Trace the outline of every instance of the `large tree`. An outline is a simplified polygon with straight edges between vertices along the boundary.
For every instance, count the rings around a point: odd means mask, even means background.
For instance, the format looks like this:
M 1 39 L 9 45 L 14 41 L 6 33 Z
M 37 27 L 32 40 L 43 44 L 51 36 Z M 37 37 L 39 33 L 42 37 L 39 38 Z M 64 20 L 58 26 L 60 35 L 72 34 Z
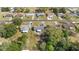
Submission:
M 9 12 L 10 10 L 10 8 L 8 7 L 2 7 L 1 10 L 3 12 Z
M 20 26 L 22 22 L 22 19 L 18 17 L 14 17 L 16 18 L 12 18 L 14 19 L 12 20 L 15 25 Z
M 13 24 L 8 24 L 4 25 L 4 30 L 1 32 L 2 36 L 3 37 L 8 38 L 12 36 L 16 33 L 17 30 L 15 25 Z
M 53 28 L 50 28 L 46 29 L 45 33 L 44 31 L 45 35 L 47 35 L 48 38 L 47 41 L 51 41 L 53 45 L 57 44 L 57 42 L 59 42 L 63 37 L 63 33 L 61 29 Z
M 9 46 L 8 48 L 7 46 L 7 50 L 10 51 L 17 51 L 21 50 L 25 47 L 27 38 L 27 36 L 28 35 L 24 34 L 22 36 L 17 39 L 17 40 L 12 42 Z
M 58 8 L 53 8 L 53 13 L 57 16 L 58 16 L 58 12 L 59 12 Z
M 66 8 L 59 8 L 59 12 L 62 13 L 64 13 L 65 15 L 66 11 Z
M 46 43 L 45 50 L 50 50 L 48 51 L 54 50 L 54 48 L 57 44 L 57 43 L 63 39 L 63 31 L 60 29 L 50 27 L 46 29 L 45 29 L 41 37 L 44 37 L 42 38 L 44 39 L 40 38 Z
M 24 13 L 29 13 L 30 11 L 30 9 L 26 8 L 24 9 Z

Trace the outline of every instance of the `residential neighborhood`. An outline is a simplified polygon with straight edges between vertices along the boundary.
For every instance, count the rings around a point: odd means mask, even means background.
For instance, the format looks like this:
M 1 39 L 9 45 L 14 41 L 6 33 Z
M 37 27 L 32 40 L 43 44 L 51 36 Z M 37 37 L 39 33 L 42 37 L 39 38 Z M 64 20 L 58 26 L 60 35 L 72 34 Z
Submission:
M 33 51 L 79 51 L 79 8 L 71 8 L 67 7 L 69 8 L 59 7 L 0 7 L 0 51 L 26 51 L 24 50 Z

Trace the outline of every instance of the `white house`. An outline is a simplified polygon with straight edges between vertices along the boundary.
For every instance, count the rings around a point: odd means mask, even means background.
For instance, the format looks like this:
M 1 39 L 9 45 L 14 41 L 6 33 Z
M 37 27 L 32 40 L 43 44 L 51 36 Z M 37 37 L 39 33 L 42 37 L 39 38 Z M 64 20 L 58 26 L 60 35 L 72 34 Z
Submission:
M 36 14 L 34 13 L 26 13 L 25 16 L 34 16 Z
M 35 13 L 37 17 L 38 16 L 44 16 L 46 14 L 44 13 Z
M 27 34 L 29 30 L 29 26 L 27 25 L 21 25 L 20 28 L 21 32 L 27 32 Z
M 27 32 L 27 34 L 30 28 L 31 30 L 32 26 L 32 22 L 28 22 L 30 23 L 22 25 L 20 27 L 21 32 Z
M 39 32 L 41 32 L 44 28 L 46 26 L 36 26 L 38 27 L 34 27 L 34 31 Z
M 47 20 L 52 20 L 54 15 L 53 13 L 49 13 L 47 17 Z

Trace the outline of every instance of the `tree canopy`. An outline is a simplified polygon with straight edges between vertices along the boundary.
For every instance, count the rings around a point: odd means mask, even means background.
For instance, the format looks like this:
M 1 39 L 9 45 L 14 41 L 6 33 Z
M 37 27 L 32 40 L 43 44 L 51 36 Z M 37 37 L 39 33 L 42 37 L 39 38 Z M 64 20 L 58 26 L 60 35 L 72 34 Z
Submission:
M 20 26 L 22 22 L 22 19 L 18 17 L 14 17 L 16 18 L 12 18 L 14 19 L 12 20 L 15 25 Z
M 8 38 L 14 35 L 15 34 L 17 30 L 15 25 L 13 24 L 7 24 L 5 26 L 4 24 L 4 28 L 3 31 L 0 31 L 2 37 L 7 38 Z

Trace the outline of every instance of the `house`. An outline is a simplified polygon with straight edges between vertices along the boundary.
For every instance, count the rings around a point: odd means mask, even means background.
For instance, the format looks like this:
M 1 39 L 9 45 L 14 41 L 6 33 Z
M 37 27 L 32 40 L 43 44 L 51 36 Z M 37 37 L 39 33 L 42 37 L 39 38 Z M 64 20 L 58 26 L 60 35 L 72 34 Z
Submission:
M 4 21 L 0 21 L 0 25 L 5 24 L 5 22 Z
M 24 32 L 28 33 L 29 29 L 29 26 L 27 25 L 21 25 L 20 28 L 21 32 L 23 32 L 24 34 Z
M 32 22 L 29 22 L 29 23 L 21 25 L 20 28 L 21 32 L 28 32 L 32 27 Z
M 13 16 L 13 14 L 7 14 L 2 17 L 7 18 L 10 20 L 12 20 Z
M 68 10 L 70 10 L 72 12 L 77 13 L 76 10 L 77 12 L 78 8 L 68 8 Z
M 52 19 L 54 15 L 53 13 L 49 13 L 47 17 L 47 20 L 52 20 Z
M 41 26 L 34 27 L 34 31 L 39 33 L 43 32 L 41 31 L 44 30 L 46 26 L 44 21 L 42 21 L 40 25 Z
M 62 13 L 58 13 L 58 16 L 62 18 L 66 15 Z
M 34 27 L 34 31 L 38 33 L 41 33 L 42 30 L 44 30 L 45 26 L 39 25 L 41 26 Z
M 8 17 L 6 18 L 13 17 L 13 15 L 11 14 L 7 14 L 2 17 Z
M 76 13 L 70 13 L 70 16 L 78 16 L 78 14 Z
M 14 15 L 16 16 L 14 17 L 20 17 L 22 20 L 24 15 L 19 13 Z
M 26 13 L 25 16 L 34 16 L 36 14 L 34 13 Z
M 35 14 L 37 17 L 42 16 L 46 15 L 44 14 L 46 13 L 35 13 Z
M 75 26 L 72 22 L 68 21 L 64 21 L 63 23 L 62 21 L 62 27 L 68 30 L 76 31 L 75 30 Z

